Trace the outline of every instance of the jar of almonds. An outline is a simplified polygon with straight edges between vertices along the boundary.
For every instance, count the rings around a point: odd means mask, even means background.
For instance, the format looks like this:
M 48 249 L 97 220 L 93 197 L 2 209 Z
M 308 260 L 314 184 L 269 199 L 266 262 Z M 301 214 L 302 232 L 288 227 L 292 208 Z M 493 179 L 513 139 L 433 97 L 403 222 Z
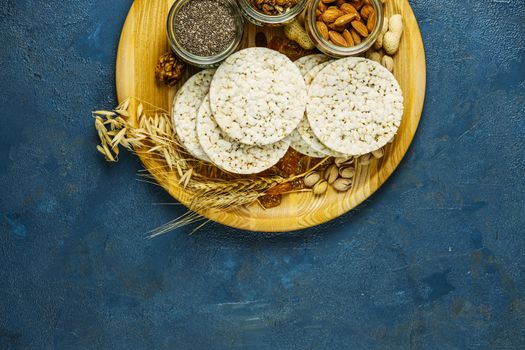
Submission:
M 358 55 L 368 50 L 374 43 L 380 34 L 383 23 L 383 9 L 381 0 L 312 0 L 309 5 L 306 17 L 306 28 L 312 40 L 318 49 L 327 55 L 338 58 Z

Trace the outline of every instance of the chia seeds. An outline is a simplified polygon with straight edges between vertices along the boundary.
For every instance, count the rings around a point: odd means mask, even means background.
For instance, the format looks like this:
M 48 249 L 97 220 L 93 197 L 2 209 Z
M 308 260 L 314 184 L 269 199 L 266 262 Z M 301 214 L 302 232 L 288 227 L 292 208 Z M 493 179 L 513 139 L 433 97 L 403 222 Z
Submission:
M 213 56 L 225 50 L 234 40 L 236 36 L 236 22 L 234 12 L 230 6 L 222 1 L 212 0 L 190 0 L 184 5 L 175 16 L 174 27 L 174 31 L 177 39 L 182 47 L 191 53 L 198 56 Z

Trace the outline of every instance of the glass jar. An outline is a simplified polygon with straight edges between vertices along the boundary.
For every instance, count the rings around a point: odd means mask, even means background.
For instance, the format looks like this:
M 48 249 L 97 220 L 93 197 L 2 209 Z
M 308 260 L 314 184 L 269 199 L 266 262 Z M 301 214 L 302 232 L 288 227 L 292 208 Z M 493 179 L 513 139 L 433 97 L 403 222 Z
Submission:
M 250 0 L 238 0 L 239 7 L 240 7 L 243 14 L 249 21 L 258 26 L 280 26 L 285 25 L 293 21 L 305 8 L 309 0 L 299 0 L 297 4 L 287 12 L 283 14 L 279 15 L 267 15 L 257 10 L 250 2 Z
M 170 9 L 167 22 L 167 31 L 169 44 L 174 53 L 186 62 L 192 65 L 203 68 L 211 68 L 219 66 L 222 61 L 223 61 L 238 49 L 243 37 L 244 27 L 244 20 L 235 0 L 216 0 L 223 3 L 229 7 L 234 15 L 235 19 L 236 32 L 235 37 L 229 45 L 224 50 L 213 56 L 200 56 L 192 53 L 183 47 L 177 39 L 175 32 L 175 21 L 176 15 L 187 2 L 192 1 L 199 1 L 197 0 L 176 0 Z
M 309 5 L 305 19 L 305 25 L 308 33 L 317 48 L 322 52 L 330 56 L 337 58 L 341 58 L 351 56 L 355 56 L 365 52 L 372 46 L 377 39 L 382 29 L 384 18 L 383 9 L 381 0 L 370 0 L 370 2 L 375 9 L 377 18 L 375 27 L 372 31 L 360 44 L 350 47 L 344 47 L 333 44 L 322 37 L 317 28 L 316 21 L 317 23 L 316 10 L 320 1 L 321 0 L 312 0 Z

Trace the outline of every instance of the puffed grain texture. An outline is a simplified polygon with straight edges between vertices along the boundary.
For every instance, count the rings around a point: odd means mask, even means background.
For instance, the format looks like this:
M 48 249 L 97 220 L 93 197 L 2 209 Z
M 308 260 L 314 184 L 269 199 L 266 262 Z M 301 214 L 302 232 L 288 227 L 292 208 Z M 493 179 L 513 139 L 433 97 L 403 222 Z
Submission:
M 289 148 L 290 142 L 288 138 L 272 144 L 261 146 L 250 146 L 235 141 L 228 137 L 221 129 L 214 120 L 210 106 L 209 94 L 205 98 L 199 110 L 197 118 L 197 134 L 202 147 L 212 162 L 220 168 L 228 172 L 239 174 L 253 174 L 261 172 L 269 168 L 278 162 L 284 155 Z
M 306 85 L 298 68 L 285 56 L 276 51 L 265 48 L 248 48 L 231 55 L 217 70 L 211 83 L 210 92 L 211 108 L 216 121 L 222 130 L 231 138 L 239 142 L 249 145 L 265 145 L 277 142 L 288 136 L 296 127 L 304 114 L 307 97 Z
M 356 156 L 365 154 L 383 147 L 396 133 L 399 127 L 403 113 L 403 96 L 399 85 L 394 76 L 385 68 L 373 61 L 363 58 L 345 58 L 332 63 L 327 66 L 316 76 L 309 89 L 309 99 L 307 107 L 307 117 L 313 131 L 319 140 L 329 148 L 349 156 Z
M 190 77 L 186 82 L 179 90 L 174 98 L 172 109 L 172 120 L 178 137 L 181 143 L 190 154 L 199 159 L 205 161 L 209 161 L 209 159 L 199 143 L 196 129 L 197 113 L 204 98 L 208 94 L 212 78 L 216 70 L 204 70 Z

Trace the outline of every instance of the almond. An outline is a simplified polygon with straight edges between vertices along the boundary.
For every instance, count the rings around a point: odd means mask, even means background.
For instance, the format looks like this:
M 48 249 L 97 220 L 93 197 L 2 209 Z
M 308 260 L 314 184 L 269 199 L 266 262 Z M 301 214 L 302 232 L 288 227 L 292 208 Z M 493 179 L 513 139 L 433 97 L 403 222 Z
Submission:
M 344 4 L 345 4 L 345 0 L 336 0 L 336 4 L 339 8 L 340 7 Z
M 331 23 L 327 25 L 329 29 L 334 31 L 341 32 L 346 28 L 343 26 L 338 26 L 334 24 L 336 23 Z
M 365 4 L 365 0 L 352 0 L 353 6 L 358 10 L 360 10 Z
M 369 5 L 365 5 L 360 11 L 361 17 L 366 20 L 368 19 L 372 12 L 375 12 L 373 7 Z
M 354 20 L 351 23 L 352 26 L 358 34 L 362 37 L 366 38 L 368 35 L 369 34 L 367 28 L 362 22 Z
M 341 11 L 342 11 L 346 14 L 358 14 L 358 12 L 355 8 L 355 7 L 348 3 L 346 3 L 340 6 Z
M 317 21 L 316 24 L 317 24 L 317 28 L 320 34 L 324 39 L 328 40 L 329 38 L 329 31 L 327 26 L 324 22 L 320 21 Z
M 332 3 L 337 0 L 321 0 L 322 3 L 327 4 Z
M 347 45 L 347 43 L 342 35 L 337 32 L 333 31 L 329 31 L 329 37 L 332 42 L 333 43 L 338 46 L 341 46 L 346 47 Z
M 316 11 L 316 16 L 318 20 L 321 16 L 322 14 L 322 13 L 318 8 Z
M 376 13 L 375 11 L 370 14 L 368 19 L 367 22 L 367 28 L 368 32 L 372 32 L 376 25 Z
M 335 20 L 343 15 L 344 15 L 344 13 L 338 9 L 330 8 L 328 8 L 322 15 L 322 17 L 323 21 L 327 23 L 331 23 L 335 21 Z
M 348 47 L 353 46 L 355 45 L 354 41 L 350 32 L 346 29 L 345 29 L 342 34 L 343 37 L 347 43 L 347 45 Z
M 362 40 L 361 39 L 360 35 L 352 28 L 350 31 L 350 33 L 353 39 L 355 45 L 356 45 L 360 44 Z
M 366 4 L 366 1 L 364 0 L 352 0 L 354 7 L 359 10 L 360 10 L 362 6 Z
M 322 12 L 326 11 L 327 7 L 323 2 L 320 2 L 318 6 L 318 10 L 320 10 Z
M 337 26 L 344 26 L 356 19 L 357 15 L 357 13 L 353 14 L 346 14 L 336 19 L 334 23 Z

